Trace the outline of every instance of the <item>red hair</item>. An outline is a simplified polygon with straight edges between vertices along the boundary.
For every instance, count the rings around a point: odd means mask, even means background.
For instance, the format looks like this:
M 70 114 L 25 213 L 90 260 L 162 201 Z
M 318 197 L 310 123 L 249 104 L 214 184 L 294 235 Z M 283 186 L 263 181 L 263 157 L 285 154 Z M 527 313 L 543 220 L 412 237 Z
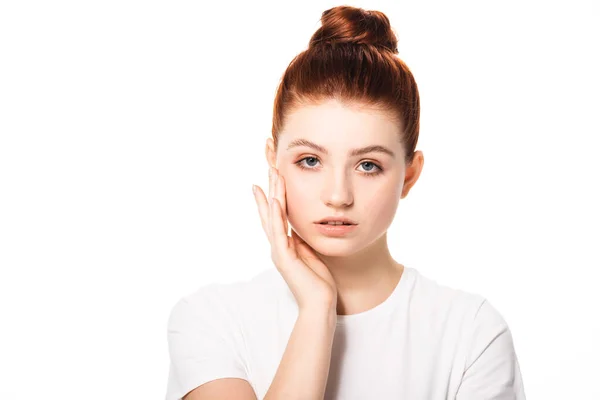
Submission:
M 283 75 L 278 87 L 274 103 L 272 134 L 277 149 L 279 133 L 282 131 L 286 116 L 295 108 L 304 105 L 319 104 L 322 100 L 335 99 L 347 105 L 354 104 L 370 106 L 388 112 L 397 122 L 402 133 L 399 138 L 405 150 L 406 163 L 412 162 L 415 148 L 418 140 L 420 107 L 418 89 L 413 76 L 406 64 L 398 57 L 397 40 L 386 15 L 378 11 L 370 11 L 349 6 L 339 6 L 323 11 L 321 18 L 321 26 L 311 37 L 308 49 L 300 53 L 291 61 Z

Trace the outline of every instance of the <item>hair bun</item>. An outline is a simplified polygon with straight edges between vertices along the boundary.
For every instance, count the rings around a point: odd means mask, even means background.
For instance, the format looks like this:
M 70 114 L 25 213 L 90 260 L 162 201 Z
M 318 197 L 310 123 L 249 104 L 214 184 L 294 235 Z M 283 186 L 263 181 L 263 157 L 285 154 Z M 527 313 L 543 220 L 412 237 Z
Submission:
M 327 10 L 322 13 L 321 20 L 322 26 L 312 35 L 308 48 L 323 44 L 344 43 L 363 44 L 386 48 L 396 54 L 398 54 L 397 45 L 398 41 L 396 36 L 392 30 L 389 20 L 385 14 L 379 11 L 369 11 L 359 8 L 348 6 L 339 6 Z

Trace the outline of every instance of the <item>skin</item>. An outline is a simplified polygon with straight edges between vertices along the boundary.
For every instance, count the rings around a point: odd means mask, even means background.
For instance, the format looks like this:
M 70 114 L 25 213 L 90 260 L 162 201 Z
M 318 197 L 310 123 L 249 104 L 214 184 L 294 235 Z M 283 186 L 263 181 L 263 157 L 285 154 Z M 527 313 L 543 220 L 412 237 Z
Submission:
M 337 315 L 346 315 L 364 312 L 383 302 L 392 292 L 401 278 L 405 266 L 392 259 L 387 242 L 387 231 L 395 216 L 399 200 L 405 198 L 418 179 L 423 168 L 424 158 L 421 151 L 415 151 L 413 163 L 406 165 L 405 151 L 400 141 L 401 127 L 387 112 L 357 104 L 344 104 L 332 98 L 314 105 L 304 105 L 291 111 L 287 116 L 284 128 L 280 133 L 277 152 L 272 137 L 267 140 L 265 152 L 268 164 L 282 177 L 285 202 L 282 206 L 290 227 L 302 240 L 308 244 L 328 268 L 337 286 Z M 359 224 L 354 231 L 342 237 L 329 237 L 317 232 L 314 222 L 331 215 L 344 215 Z M 355 156 L 349 156 L 350 150 L 370 145 L 382 145 L 393 151 L 394 156 L 376 152 Z M 288 148 L 289 144 L 296 139 L 305 139 L 324 147 L 329 154 L 304 146 Z

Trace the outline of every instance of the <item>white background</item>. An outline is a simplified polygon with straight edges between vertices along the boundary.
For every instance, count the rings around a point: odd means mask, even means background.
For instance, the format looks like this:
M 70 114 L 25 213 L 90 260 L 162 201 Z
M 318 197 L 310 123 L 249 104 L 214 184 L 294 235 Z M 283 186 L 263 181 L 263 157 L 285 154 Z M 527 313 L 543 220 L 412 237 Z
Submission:
M 207 283 L 246 280 L 271 266 L 270 253 L 251 191 L 252 183 L 268 189 L 264 143 L 270 135 L 273 101 L 279 78 L 293 57 L 306 47 L 323 11 L 341 2 L 224 2 L 106 1 L 3 1 L 0 10 L 0 399 L 163 399 L 168 375 L 167 317 L 177 299 Z M 513 334 L 528 399 L 600 399 L 600 292 L 598 282 L 600 236 L 599 191 L 599 3 L 595 1 L 430 2 L 420 1 L 364 1 L 345 4 L 386 12 L 398 36 L 400 57 L 409 65 L 419 85 L 422 108 L 419 148 L 425 155 L 425 168 L 418 183 L 401 203 L 388 236 L 392 254 L 399 261 L 444 284 L 484 295 L 505 317 Z

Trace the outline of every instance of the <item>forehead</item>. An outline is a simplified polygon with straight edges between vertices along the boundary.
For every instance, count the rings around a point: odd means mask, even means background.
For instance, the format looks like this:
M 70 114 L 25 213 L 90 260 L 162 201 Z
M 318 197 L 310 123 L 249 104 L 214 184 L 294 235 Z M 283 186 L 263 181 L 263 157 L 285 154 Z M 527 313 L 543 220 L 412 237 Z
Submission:
M 378 144 L 391 146 L 395 143 L 399 143 L 400 127 L 398 123 L 388 112 L 359 105 L 345 105 L 336 100 L 328 100 L 315 105 L 302 105 L 292 110 L 286 117 L 285 125 L 280 137 L 280 143 L 285 144 L 301 137 L 317 142 L 325 146 L 335 146 L 354 147 L 360 145 L 369 145 Z

